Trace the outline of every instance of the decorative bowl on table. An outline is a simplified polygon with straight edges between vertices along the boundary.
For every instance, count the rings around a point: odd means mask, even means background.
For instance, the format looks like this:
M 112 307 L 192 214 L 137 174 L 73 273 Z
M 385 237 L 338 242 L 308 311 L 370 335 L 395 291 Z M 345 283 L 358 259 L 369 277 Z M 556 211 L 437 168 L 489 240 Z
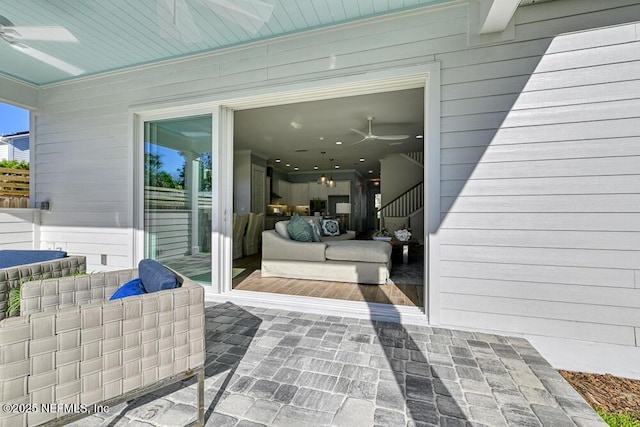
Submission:
M 400 241 L 408 241 L 411 237 L 411 232 L 406 229 L 396 230 L 395 233 L 396 239 Z

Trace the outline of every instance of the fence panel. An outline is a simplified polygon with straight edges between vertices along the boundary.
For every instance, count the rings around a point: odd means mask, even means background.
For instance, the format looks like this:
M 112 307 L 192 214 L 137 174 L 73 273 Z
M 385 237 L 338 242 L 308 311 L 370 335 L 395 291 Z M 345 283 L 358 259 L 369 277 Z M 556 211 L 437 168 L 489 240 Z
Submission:
M 27 198 L 29 197 L 29 189 L 30 171 L 22 169 L 0 168 L 0 196 L 10 197 Z

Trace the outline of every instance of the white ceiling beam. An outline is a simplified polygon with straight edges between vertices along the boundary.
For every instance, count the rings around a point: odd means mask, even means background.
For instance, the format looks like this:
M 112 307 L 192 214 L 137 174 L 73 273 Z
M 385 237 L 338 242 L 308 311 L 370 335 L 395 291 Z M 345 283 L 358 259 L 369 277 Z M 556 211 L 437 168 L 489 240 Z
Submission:
M 481 0 L 482 5 L 481 10 L 487 12 L 482 23 L 479 33 L 482 34 L 498 33 L 504 31 L 507 27 L 520 3 L 520 0 Z

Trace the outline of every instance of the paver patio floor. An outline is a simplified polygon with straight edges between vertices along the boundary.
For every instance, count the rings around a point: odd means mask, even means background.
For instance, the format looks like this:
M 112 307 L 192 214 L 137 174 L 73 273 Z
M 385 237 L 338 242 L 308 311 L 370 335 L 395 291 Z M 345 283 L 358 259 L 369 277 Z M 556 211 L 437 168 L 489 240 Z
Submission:
M 207 426 L 411 426 L 602 426 L 606 425 L 573 389 L 526 340 L 487 334 L 350 318 L 238 306 L 228 302 L 223 304 L 206 303 L 206 360 L 205 405 Z M 196 418 L 196 384 L 191 380 L 111 409 L 108 414 L 98 414 L 77 422 L 72 425 L 182 426 Z

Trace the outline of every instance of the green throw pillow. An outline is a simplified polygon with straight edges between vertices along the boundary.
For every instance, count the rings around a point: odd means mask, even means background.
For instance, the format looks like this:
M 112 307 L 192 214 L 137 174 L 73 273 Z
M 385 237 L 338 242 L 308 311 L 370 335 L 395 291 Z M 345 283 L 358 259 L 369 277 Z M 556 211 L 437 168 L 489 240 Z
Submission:
M 313 231 L 311 225 L 306 221 L 296 214 L 295 213 L 287 226 L 287 230 L 291 238 L 291 239 L 302 242 L 313 242 Z

